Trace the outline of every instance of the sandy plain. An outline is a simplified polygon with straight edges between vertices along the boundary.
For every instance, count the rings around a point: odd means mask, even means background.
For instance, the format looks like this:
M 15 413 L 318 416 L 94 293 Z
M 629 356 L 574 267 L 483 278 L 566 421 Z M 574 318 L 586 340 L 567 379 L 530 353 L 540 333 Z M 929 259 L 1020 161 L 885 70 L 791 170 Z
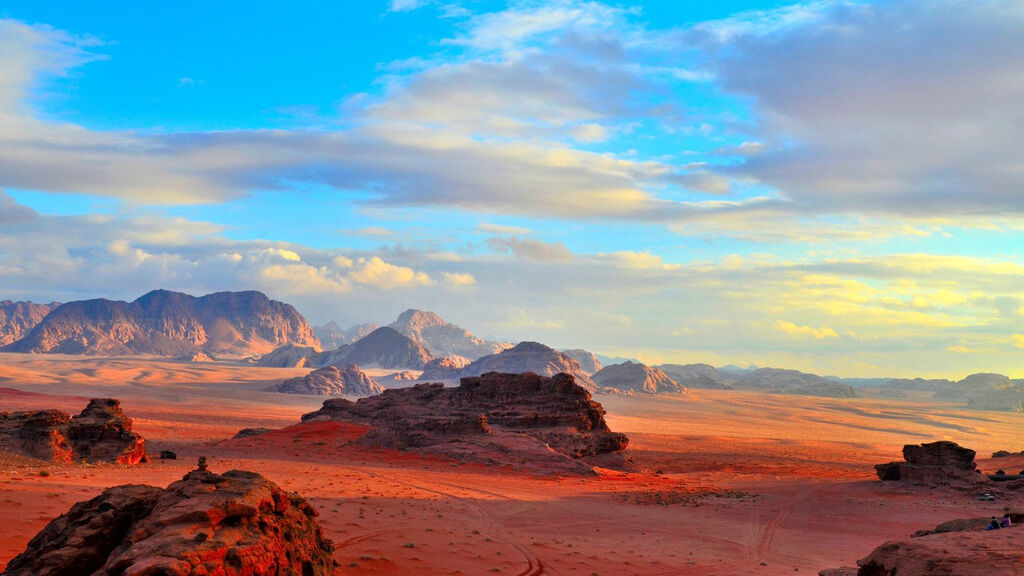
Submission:
M 833 399 L 735 391 L 694 390 L 678 396 L 596 396 L 606 409 L 610 427 L 631 437 L 630 453 L 645 472 L 604 471 L 597 477 L 563 477 L 518 469 L 422 457 L 414 453 L 352 447 L 348 442 L 363 432 L 359 427 L 334 424 L 294 427 L 302 414 L 319 408 L 323 398 L 266 393 L 260 389 L 309 370 L 260 368 L 228 363 L 193 364 L 157 359 L 80 357 L 0 354 L 0 411 L 51 408 L 78 413 L 90 397 L 115 396 L 147 441 L 150 455 L 173 449 L 179 457 L 129 468 L 113 465 L 56 465 L 7 456 L 0 458 L 0 568 L 24 548 L 30 538 L 73 503 L 94 497 L 108 486 L 131 483 L 166 486 L 193 468 L 199 455 L 209 457 L 211 470 L 251 469 L 311 501 L 335 547 L 340 574 L 583 575 L 711 575 L 816 573 L 819 569 L 853 564 L 879 544 L 953 518 L 1001 514 L 1006 505 L 1021 509 L 1021 501 L 978 502 L 972 494 L 936 493 L 878 482 L 872 465 L 898 459 L 903 444 L 948 439 L 977 450 L 983 471 L 1024 469 L 1024 457 L 987 459 L 994 450 L 1024 450 L 1024 414 L 975 411 L 918 397 Z M 230 439 L 241 427 L 280 427 L 280 431 L 242 440 Z

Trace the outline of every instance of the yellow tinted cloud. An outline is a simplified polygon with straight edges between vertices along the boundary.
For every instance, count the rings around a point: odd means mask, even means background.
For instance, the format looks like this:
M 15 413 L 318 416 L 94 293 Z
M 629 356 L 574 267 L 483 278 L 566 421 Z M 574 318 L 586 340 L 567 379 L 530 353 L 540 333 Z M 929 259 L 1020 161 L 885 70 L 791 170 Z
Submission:
M 826 327 L 814 328 L 810 326 L 802 326 L 788 321 L 780 320 L 776 320 L 776 328 L 787 335 L 795 337 L 810 337 L 819 339 L 830 338 L 838 338 L 839 335 L 832 328 Z

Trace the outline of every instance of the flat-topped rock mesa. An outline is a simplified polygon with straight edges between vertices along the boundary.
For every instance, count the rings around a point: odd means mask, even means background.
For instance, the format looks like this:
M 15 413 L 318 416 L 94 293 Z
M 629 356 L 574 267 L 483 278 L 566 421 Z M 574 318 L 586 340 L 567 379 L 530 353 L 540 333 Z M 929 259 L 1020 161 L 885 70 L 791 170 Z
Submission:
M 199 297 L 163 290 L 154 290 L 132 302 L 114 301 L 102 299 L 68 302 L 52 311 L 22 339 L 4 348 L 5 351 L 20 352 L 112 355 L 149 354 L 170 357 L 179 357 L 201 352 L 217 356 L 240 357 L 268 352 L 284 344 L 291 343 L 319 348 L 319 344 L 304 317 L 288 304 L 271 300 L 260 292 L 221 292 Z
M 408 337 L 428 350 L 434 356 L 460 356 L 473 360 L 486 355 L 495 354 L 511 347 L 511 343 L 488 341 L 475 336 L 460 326 L 447 322 L 433 312 L 410 309 L 404 312 L 389 326 Z
M 27 301 L 17 301 L 5 300 L 0 302 L 0 347 L 11 344 L 24 337 L 52 311 L 61 304 L 54 302 L 47 304 L 40 304 Z
M 564 354 L 580 363 L 581 369 L 586 373 L 592 376 L 602 368 L 602 364 L 596 355 L 584 349 L 570 349 L 560 351 Z
M 501 463 L 533 465 L 549 470 L 593 473 L 592 465 L 621 466 L 625 461 L 626 436 L 609 430 L 603 416 L 604 409 L 568 374 L 546 377 L 535 374 L 502 374 L 491 372 L 478 377 L 463 378 L 458 388 L 446 388 L 440 384 L 418 384 L 410 388 L 390 389 L 381 394 L 353 402 L 342 399 L 326 400 L 321 410 L 303 416 L 302 421 L 335 420 L 371 425 L 375 428 L 360 439 L 360 443 L 403 449 L 413 448 L 454 458 Z
M 934 530 L 920 531 L 907 539 L 888 541 L 877 547 L 867 556 L 857 561 L 857 566 L 823 570 L 818 573 L 822 576 L 931 576 L 940 574 L 963 576 L 1008 576 L 1021 574 L 1021 548 L 1024 543 L 1024 529 L 1019 524 L 1024 514 L 1011 513 L 1011 527 L 986 532 L 985 527 L 990 521 L 990 517 L 984 517 L 949 521 L 939 525 Z
M 425 364 L 419 379 L 424 381 L 437 380 L 445 380 L 457 378 L 462 369 L 469 365 L 470 361 L 464 357 L 458 356 L 446 356 L 439 358 L 435 358 Z
M 219 476 L 200 467 L 164 489 L 139 484 L 111 487 L 92 500 L 76 503 L 71 510 L 51 522 L 30 541 L 25 551 L 10 560 L 4 573 L 8 576 L 65 576 L 69 575 L 114 576 L 134 575 L 159 576 L 214 574 L 225 576 L 277 575 L 282 576 L 329 576 L 336 573 L 332 544 L 323 534 L 315 509 L 297 494 L 289 494 L 257 473 L 233 470 Z
M 356 365 L 351 364 L 343 369 L 333 366 L 326 366 L 313 371 L 304 376 L 286 380 L 280 384 L 269 387 L 265 391 L 293 394 L 322 395 L 338 395 L 367 396 L 382 393 L 385 388 L 374 381 Z
M 375 330 L 355 343 L 336 349 L 321 352 L 315 348 L 304 346 L 287 345 L 274 350 L 260 358 L 256 365 L 266 367 L 320 367 L 329 365 L 346 366 L 350 364 L 377 368 L 421 370 L 432 357 L 429 351 L 409 338 L 389 327 L 383 327 Z
M 701 389 L 733 389 L 727 382 L 735 379 L 727 376 L 708 364 L 697 363 L 684 365 L 674 364 L 663 364 L 655 366 L 683 387 Z
M 147 461 L 145 440 L 132 430 L 132 420 L 125 415 L 116 399 L 100 398 L 92 399 L 84 410 L 78 415 L 71 417 L 66 413 L 58 410 L 14 412 L 0 412 L 0 450 L 58 463 L 85 462 L 111 462 L 126 465 L 132 465 Z
M 481 357 L 459 370 L 455 377 L 463 378 L 482 375 L 489 372 L 510 373 L 524 373 L 529 372 L 549 377 L 563 372 L 574 377 L 577 384 L 592 392 L 597 391 L 597 386 L 576 360 L 545 345 L 535 342 L 522 342 L 511 348 L 497 354 Z M 426 379 L 421 375 L 421 380 Z
M 370 333 L 381 326 L 371 323 L 354 325 L 346 329 L 341 328 L 336 322 L 331 321 L 326 324 L 321 326 L 316 326 L 312 328 L 314 334 L 319 340 L 324 350 L 329 350 L 336 349 L 347 344 L 352 344 Z
M 876 465 L 875 470 L 882 481 L 897 481 L 912 484 L 932 486 L 947 486 L 969 488 L 973 489 L 979 485 L 993 483 L 986 476 L 978 472 L 974 459 L 976 454 L 974 450 L 970 450 L 950 441 L 939 441 L 918 445 L 907 444 L 903 448 L 904 461 Z
M 638 393 L 649 394 L 672 393 L 684 393 L 685 389 L 659 369 L 644 364 L 628 361 L 623 363 L 606 366 L 591 377 L 600 390 L 608 390 L 619 393 Z

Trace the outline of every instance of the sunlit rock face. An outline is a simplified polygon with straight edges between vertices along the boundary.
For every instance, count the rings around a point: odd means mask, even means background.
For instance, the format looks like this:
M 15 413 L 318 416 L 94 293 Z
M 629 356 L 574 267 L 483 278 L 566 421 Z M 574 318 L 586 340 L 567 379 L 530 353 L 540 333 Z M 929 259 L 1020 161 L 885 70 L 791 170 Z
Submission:
M 47 314 L 58 307 L 59 303 L 55 302 L 48 304 L 39 304 L 31 302 L 16 302 L 8 300 L 0 301 L 0 346 L 5 346 L 13 343 L 27 335 L 34 327 L 40 323 Z
M 324 536 L 313 507 L 296 494 L 289 494 L 257 473 L 233 470 L 219 475 L 200 467 L 164 489 L 140 485 L 125 485 L 107 489 L 98 497 L 74 505 L 70 511 L 55 519 L 29 542 L 27 549 L 9 562 L 5 576 L 63 576 L 71 574 L 98 576 L 148 575 L 295 576 L 326 576 L 334 574 L 333 546 Z
M 118 400 L 110 398 L 93 398 L 80 414 L 73 417 L 59 410 L 12 412 L 0 412 L 0 450 L 59 463 L 80 462 L 106 462 L 124 465 L 134 465 L 148 460 L 145 441 L 140 435 L 132 431 L 132 420 L 122 411 Z
M 21 352 L 111 355 L 148 354 L 171 357 L 180 357 L 202 352 L 215 356 L 241 357 L 269 352 L 279 346 L 290 343 L 320 349 L 320 345 L 304 317 L 288 304 L 271 300 L 259 292 L 221 292 L 199 297 L 163 290 L 155 290 L 132 302 L 113 301 L 101 299 L 70 302 L 53 310 L 22 339 L 6 347 L 6 351 Z

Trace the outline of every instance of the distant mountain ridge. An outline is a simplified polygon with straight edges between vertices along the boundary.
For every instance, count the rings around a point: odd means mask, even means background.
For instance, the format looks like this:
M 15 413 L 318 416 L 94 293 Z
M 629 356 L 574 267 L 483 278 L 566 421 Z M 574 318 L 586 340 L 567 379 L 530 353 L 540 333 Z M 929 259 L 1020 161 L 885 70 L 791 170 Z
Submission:
M 570 357 L 547 346 L 536 342 L 521 342 L 515 346 L 497 353 L 481 357 L 456 371 L 445 369 L 440 370 L 435 374 L 430 370 L 424 370 L 420 380 L 458 378 L 479 376 L 489 372 L 508 373 L 521 373 L 530 372 L 543 376 L 553 376 L 559 373 L 567 373 L 575 378 L 576 384 L 590 391 L 595 391 L 597 386 L 586 372 L 582 370 L 580 363 Z
M 381 326 L 372 323 L 364 324 L 359 324 L 343 330 L 336 322 L 331 321 L 326 324 L 321 326 L 314 326 L 313 331 L 321 343 L 324 350 L 336 349 L 344 345 L 353 343 L 364 337 Z
M 41 304 L 28 301 L 17 301 L 5 300 L 0 302 L 0 347 L 11 344 L 27 335 L 50 312 L 61 305 L 57 301 L 49 304 Z
M 257 291 L 219 292 L 200 297 L 164 290 L 154 290 L 131 302 L 96 299 L 68 302 L 51 311 L 21 339 L 3 348 L 4 351 L 19 352 L 104 355 L 150 354 L 177 357 L 201 352 L 215 356 L 241 357 L 268 352 L 279 346 L 290 343 L 319 349 L 320 345 L 305 318 L 290 305 L 276 301 Z
M 434 357 L 451 356 L 459 356 L 472 360 L 491 354 L 495 354 L 512 347 L 510 343 L 486 341 L 475 336 L 465 329 L 444 320 L 435 313 L 414 309 L 409 309 L 399 315 L 398 319 L 389 326 L 426 348 Z
M 257 365 L 267 367 L 321 367 L 331 365 L 342 367 L 353 364 L 369 367 L 376 367 L 392 369 L 422 369 L 432 358 L 428 350 L 408 337 L 389 327 L 380 327 L 352 344 L 344 345 L 334 350 L 320 351 L 308 346 L 287 345 L 274 350 L 258 360 Z

